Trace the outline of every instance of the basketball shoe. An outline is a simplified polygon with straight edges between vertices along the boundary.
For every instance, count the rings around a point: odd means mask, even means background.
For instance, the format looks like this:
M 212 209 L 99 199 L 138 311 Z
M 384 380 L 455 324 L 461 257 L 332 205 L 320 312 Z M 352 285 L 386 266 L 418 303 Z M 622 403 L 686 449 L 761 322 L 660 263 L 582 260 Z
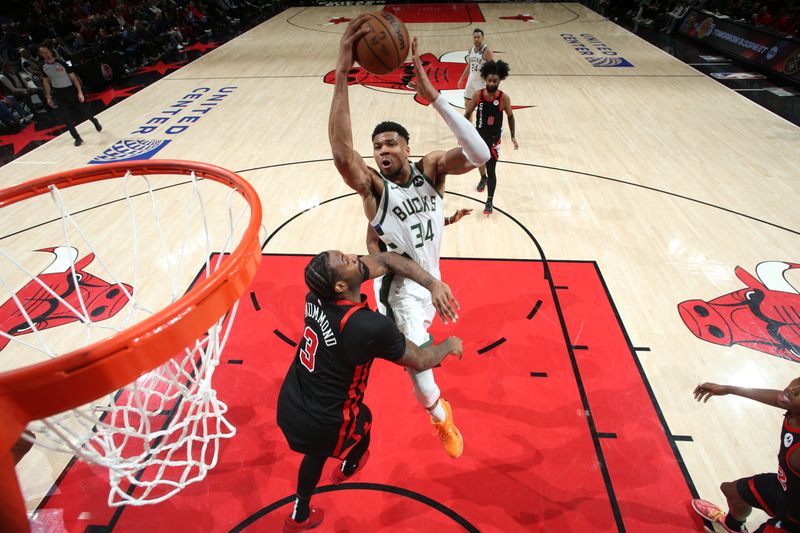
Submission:
M 731 533 L 748 533 L 746 526 L 742 524 L 741 529 L 735 530 L 728 527 L 725 523 L 725 521 L 727 514 L 716 505 L 710 502 L 700 499 L 693 499 L 691 502 L 692 508 L 700 515 L 706 519 L 717 524 L 725 531 Z
M 315 528 L 320 525 L 324 517 L 324 511 L 321 509 L 312 507 L 307 519 L 301 522 L 296 521 L 290 516 L 286 518 L 283 529 L 283 533 L 294 533 Z
M 489 215 L 493 213 L 493 205 L 492 200 L 487 200 L 485 204 L 485 205 L 483 213 L 487 215 Z
M 344 461 L 340 467 L 338 467 L 333 470 L 329 478 L 332 484 L 338 484 L 350 478 L 363 469 L 366 464 L 368 460 L 370 455 L 370 451 L 368 450 L 363 454 L 355 471 L 350 475 L 345 475 L 342 469 L 344 465 Z
M 482 193 L 485 189 L 487 184 L 487 178 L 486 176 L 482 176 L 477 186 L 477 191 Z
M 463 452 L 463 439 L 461 433 L 455 425 L 453 420 L 452 409 L 449 403 L 446 400 L 439 398 L 446 415 L 445 420 L 439 423 L 435 422 L 431 417 L 431 422 L 435 428 L 434 435 L 438 436 L 447 454 L 454 458 L 460 457 Z

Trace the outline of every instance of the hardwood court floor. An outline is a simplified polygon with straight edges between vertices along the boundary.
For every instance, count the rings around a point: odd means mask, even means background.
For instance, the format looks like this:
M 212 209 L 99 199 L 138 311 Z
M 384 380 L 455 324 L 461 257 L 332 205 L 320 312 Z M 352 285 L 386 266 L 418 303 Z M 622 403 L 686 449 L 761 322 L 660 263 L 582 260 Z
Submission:
M 690 393 L 697 383 L 707 381 L 780 389 L 798 375 L 796 318 L 769 315 L 783 334 L 757 351 L 744 345 L 722 346 L 699 339 L 685 325 L 677 308 L 682 301 L 714 299 L 746 287 L 734 272 L 737 266 L 755 276 L 757 264 L 772 261 L 800 264 L 800 221 L 796 172 L 800 130 L 578 4 L 478 4 L 485 22 L 410 23 L 409 30 L 419 38 L 421 51 L 439 59 L 443 91 L 459 68 L 453 60 L 470 45 L 471 28 L 482 27 L 490 45 L 513 69 L 502 87 L 521 108 L 515 111 L 520 151 L 513 151 L 506 133 L 499 169 L 494 216 L 477 215 L 485 197 L 475 191 L 477 173 L 449 177 L 445 211 L 471 206 L 477 212 L 448 230 L 443 242 L 444 258 L 576 261 L 596 263 L 630 343 L 649 398 L 646 406 L 628 401 L 628 385 L 611 379 L 589 411 L 613 401 L 626 403 L 633 414 L 652 407 L 664 421 L 660 431 L 685 468 L 686 490 L 722 504 L 719 482 L 774 469 L 782 412 L 736 398 L 718 398 L 699 406 Z M 358 200 L 341 181 L 330 161 L 326 127 L 332 87 L 323 80 L 334 66 L 336 46 L 344 25 L 328 22 L 368 10 L 362 7 L 291 8 L 102 113 L 103 133 L 87 132 L 80 150 L 65 135 L 0 168 L 0 181 L 10 183 L 86 164 L 122 139 L 169 140 L 154 157 L 203 160 L 240 172 L 259 192 L 265 207 L 266 254 L 312 254 L 328 247 L 363 253 L 365 224 Z M 408 126 L 414 156 L 453 146 L 454 140 L 434 111 L 413 101 L 413 93 L 374 79 L 350 87 L 355 149 L 369 156 L 371 130 L 378 121 L 390 118 Z M 17 468 L 29 507 L 34 510 L 68 460 L 33 450 Z M 49 246 L 58 235 L 43 228 L 0 240 L 2 248 L 35 263 L 35 250 Z M 196 122 L 179 124 L 163 112 L 189 94 L 203 94 L 197 105 L 210 102 L 205 95 L 226 95 Z M 640 439 L 623 427 L 593 428 L 583 427 L 601 451 Z M 464 307 L 462 316 L 482 338 L 497 311 L 484 306 Z M 771 278 L 761 279 L 763 292 L 789 310 L 798 310 L 798 298 Z M 584 320 L 566 325 L 569 343 L 582 347 L 596 320 L 590 312 Z M 736 341 L 756 336 L 766 327 L 754 316 L 736 331 Z M 592 61 L 608 48 L 632 66 L 594 66 Z M 28 227 L 26 219 L 4 217 L 0 222 L 2 237 Z M 625 514 L 606 529 L 659 530 L 659 524 L 625 526 Z M 642 472 L 659 471 L 660 463 L 636 457 L 631 459 Z M 503 374 L 487 366 L 472 366 L 490 382 Z M 227 402 L 248 404 L 249 391 L 242 390 Z M 791 286 L 800 287 L 797 269 L 784 273 Z M 604 368 L 610 360 L 600 354 L 588 363 Z M 164 197 L 180 206 L 179 190 L 171 189 Z M 472 301 L 474 289 L 467 284 L 458 287 Z M 659 498 L 658 487 L 647 487 L 655 506 Z M 537 530 L 536 523 L 518 523 L 518 530 Z M 114 209 L 102 208 L 97 217 L 114 217 Z M 482 389 L 489 409 L 493 399 L 491 389 Z M 561 298 L 582 298 L 566 287 Z M 764 514 L 753 513 L 749 525 L 756 526 Z M 499 347 L 494 361 L 512 354 Z M 669 509 L 688 518 L 691 510 Z M 148 285 L 157 287 L 158 271 Z M 581 480 L 561 480 L 567 487 Z M 346 515 L 344 506 L 330 511 Z

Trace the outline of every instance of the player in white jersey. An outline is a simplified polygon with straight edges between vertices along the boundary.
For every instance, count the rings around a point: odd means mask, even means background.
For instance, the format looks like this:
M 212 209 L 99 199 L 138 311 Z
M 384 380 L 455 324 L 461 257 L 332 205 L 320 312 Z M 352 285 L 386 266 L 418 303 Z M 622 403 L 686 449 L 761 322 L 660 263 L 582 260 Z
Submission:
M 483 30 L 476 28 L 473 32 L 473 44 L 466 58 L 466 66 L 456 86 L 465 88 L 464 94 L 465 106 L 471 101 L 475 93 L 485 87 L 485 83 L 480 74 L 481 67 L 485 62 L 493 59 L 493 54 L 491 49 L 484 42 L 484 34 Z
M 341 39 L 335 74 L 335 84 L 329 120 L 329 137 L 334 163 L 344 182 L 361 196 L 365 215 L 391 251 L 408 255 L 432 274 L 439 278 L 439 250 L 443 225 L 442 199 L 446 174 L 463 174 L 486 162 L 490 156 L 489 149 L 468 121 L 453 109 L 431 84 L 418 56 L 416 40 L 412 41 L 413 60 L 416 76 L 416 91 L 440 114 L 456 137 L 460 146 L 447 151 L 433 151 L 414 164 L 409 161 L 409 134 L 403 126 L 392 122 L 382 122 L 375 129 L 372 136 L 373 154 L 380 171 L 368 167 L 359 153 L 354 150 L 349 106 L 347 74 L 354 64 L 353 47 L 355 42 L 369 32 L 369 26 L 361 27 L 366 15 L 362 15 L 349 24 Z M 414 283 L 407 279 L 395 278 L 388 287 L 387 300 L 400 330 L 411 341 L 423 344 L 429 339 L 427 328 L 433 318 L 429 295 L 424 295 Z M 426 410 L 447 453 L 454 458 L 460 456 L 463 450 L 463 440 L 453 421 L 452 409 L 441 396 L 430 369 L 423 372 L 409 372 L 417 400 Z

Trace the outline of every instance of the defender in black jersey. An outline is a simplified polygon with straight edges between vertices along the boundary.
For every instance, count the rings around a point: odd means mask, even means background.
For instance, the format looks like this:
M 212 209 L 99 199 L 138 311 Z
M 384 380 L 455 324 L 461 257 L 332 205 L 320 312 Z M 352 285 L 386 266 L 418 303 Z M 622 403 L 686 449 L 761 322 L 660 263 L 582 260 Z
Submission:
M 487 216 L 493 212 L 493 198 L 496 186 L 496 167 L 499 156 L 503 122 L 503 111 L 508 117 L 511 139 L 516 151 L 519 147 L 515 135 L 515 121 L 509 96 L 499 90 L 499 83 L 507 77 L 509 70 L 508 64 L 503 61 L 486 61 L 481 68 L 481 76 L 485 81 L 485 88 L 478 90 L 466 105 L 465 117 L 470 121 L 472 113 L 476 111 L 476 127 L 479 133 L 490 149 L 491 157 L 487 163 L 480 167 L 481 179 L 476 189 L 481 193 L 488 184 L 488 194 L 484 212 Z
M 692 507 L 703 517 L 719 524 L 728 532 L 748 532 L 745 522 L 753 507 L 761 509 L 772 517 L 757 529 L 755 533 L 783 532 L 800 533 L 800 378 L 796 378 L 783 390 L 750 389 L 707 383 L 698 386 L 693 393 L 698 401 L 707 401 L 711 396 L 732 394 L 748 398 L 785 410 L 779 448 L 777 473 L 764 473 L 721 484 L 721 489 L 727 500 L 729 510 L 726 514 L 717 506 L 704 500 L 692 500 Z
M 406 339 L 392 320 L 369 309 L 360 288 L 363 281 L 392 272 L 412 279 L 431 292 L 434 305 L 444 319 L 455 320 L 457 303 L 448 287 L 423 270 L 413 261 L 392 252 L 359 257 L 328 250 L 314 257 L 305 270 L 305 281 L 310 291 L 305 300 L 303 333 L 278 396 L 277 421 L 291 449 L 304 455 L 299 469 L 297 494 L 292 515 L 285 520 L 284 531 L 297 531 L 316 527 L 323 520 L 323 510 L 310 508 L 310 499 L 328 457 L 342 458 L 342 465 L 331 474 L 331 481 L 338 484 L 362 468 L 368 459 L 372 414 L 363 401 L 371 366 L 376 357 L 419 371 L 434 367 L 449 354 L 462 355 L 461 339 L 451 337 L 440 343 L 422 349 Z

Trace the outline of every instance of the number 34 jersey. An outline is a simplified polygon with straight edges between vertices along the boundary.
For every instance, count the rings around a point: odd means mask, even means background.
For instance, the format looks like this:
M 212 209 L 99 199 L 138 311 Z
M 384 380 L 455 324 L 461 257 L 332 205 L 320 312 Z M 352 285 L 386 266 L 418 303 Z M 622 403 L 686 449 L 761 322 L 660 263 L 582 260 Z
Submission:
M 441 241 L 444 224 L 443 199 L 430 180 L 412 162 L 410 176 L 406 185 L 400 185 L 383 178 L 384 190 L 375 218 L 370 223 L 390 251 L 405 255 L 413 260 L 420 266 L 436 278 L 440 279 L 439 265 Z M 409 280 L 403 280 L 409 283 L 414 283 Z

